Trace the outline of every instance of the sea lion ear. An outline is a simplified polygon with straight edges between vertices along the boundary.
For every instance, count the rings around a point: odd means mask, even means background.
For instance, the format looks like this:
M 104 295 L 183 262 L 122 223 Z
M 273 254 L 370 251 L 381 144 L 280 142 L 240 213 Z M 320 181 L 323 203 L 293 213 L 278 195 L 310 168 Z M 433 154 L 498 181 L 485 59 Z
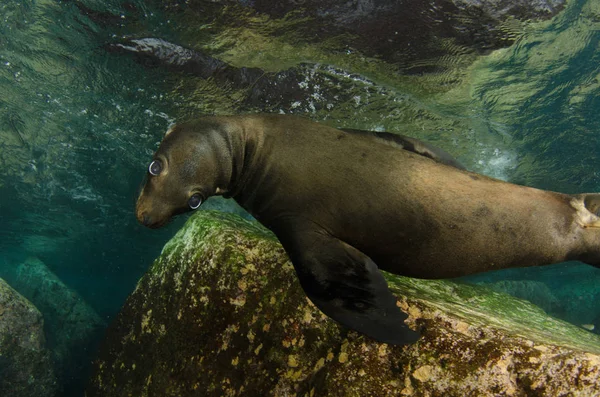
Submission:
M 408 316 L 396 306 L 396 297 L 391 293 L 383 276 L 373 261 L 355 248 L 322 232 L 299 235 L 294 239 L 282 241 L 293 263 L 302 286 L 308 297 L 322 312 L 343 325 L 366 335 L 380 342 L 401 345 L 413 343 L 419 338 L 419 334 L 408 327 L 404 322 Z

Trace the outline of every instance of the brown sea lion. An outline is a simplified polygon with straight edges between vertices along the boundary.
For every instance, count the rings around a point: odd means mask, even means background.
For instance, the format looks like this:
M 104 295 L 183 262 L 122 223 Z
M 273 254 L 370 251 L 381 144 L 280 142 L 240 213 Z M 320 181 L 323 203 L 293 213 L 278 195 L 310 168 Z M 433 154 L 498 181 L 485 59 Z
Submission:
M 544 265 L 568 260 L 580 260 L 596 266 L 600 265 L 600 194 L 567 195 L 511 184 L 467 171 L 446 152 L 418 140 L 387 133 L 337 129 L 297 117 L 273 115 L 254 115 L 205 118 L 177 125 L 166 134 L 149 167 L 148 178 L 137 202 L 136 215 L 141 224 L 154 228 L 162 226 L 174 215 L 196 208 L 210 196 L 221 195 L 233 198 L 259 221 L 275 233 L 290 256 L 302 286 L 310 299 L 328 316 L 381 342 L 403 344 L 415 341 L 419 335 L 404 324 L 405 319 L 378 268 L 399 275 L 421 278 L 447 278 L 511 267 Z

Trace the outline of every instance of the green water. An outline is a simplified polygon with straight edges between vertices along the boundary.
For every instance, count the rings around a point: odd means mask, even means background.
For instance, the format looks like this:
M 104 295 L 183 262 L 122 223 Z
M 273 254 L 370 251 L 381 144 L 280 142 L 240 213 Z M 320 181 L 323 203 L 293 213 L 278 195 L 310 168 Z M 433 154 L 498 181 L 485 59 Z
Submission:
M 402 73 L 398 64 L 351 50 L 348 37 L 331 35 L 318 41 L 303 18 L 268 18 L 239 5 L 225 9 L 210 2 L 194 7 L 177 2 L 105 1 L 3 0 L 0 8 L 0 277 L 14 281 L 16 266 L 30 256 L 38 257 L 66 284 L 77 292 L 103 319 L 110 320 L 169 237 L 173 235 L 184 219 L 179 219 L 157 232 L 138 226 L 133 214 L 133 205 L 148 162 L 170 122 L 200 115 L 265 111 L 303 114 L 313 119 L 344 127 L 397 131 L 429 141 L 456 155 L 469 169 L 517 183 L 570 193 L 600 190 L 600 3 L 595 0 L 573 0 L 554 20 L 517 25 L 514 45 L 488 54 L 458 50 L 456 56 L 430 60 L 441 67 L 429 74 Z M 301 83 L 313 88 L 312 94 L 283 107 L 276 103 L 250 104 L 243 102 L 244 91 L 216 82 L 139 63 L 131 56 L 107 52 L 105 46 L 124 38 L 157 37 L 210 54 L 235 66 L 258 67 L 272 73 L 297 67 Z M 551 313 L 578 324 L 600 322 L 600 271 L 581 265 L 570 264 L 477 277 L 476 281 L 536 280 L 556 292 Z M 338 100 L 324 94 L 341 86 L 348 95 Z M 236 211 L 232 203 L 214 203 L 219 208 Z

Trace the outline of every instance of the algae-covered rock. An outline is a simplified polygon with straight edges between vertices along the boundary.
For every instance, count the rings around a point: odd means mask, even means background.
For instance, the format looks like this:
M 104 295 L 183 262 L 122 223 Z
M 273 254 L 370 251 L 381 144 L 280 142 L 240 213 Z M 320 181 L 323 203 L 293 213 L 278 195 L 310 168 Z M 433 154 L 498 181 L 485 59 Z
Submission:
M 7 284 L 4 280 L 0 278 L 0 396 L 21 397 L 52 397 L 57 395 L 59 389 L 53 367 L 50 352 L 46 349 L 43 328 L 43 317 L 36 307 Z
M 527 302 L 483 288 L 446 281 L 428 281 L 389 276 L 390 285 L 397 294 L 400 306 L 409 313 L 410 325 L 420 328 L 423 336 L 416 344 L 404 347 L 381 344 L 337 325 L 312 305 L 303 293 L 285 253 L 273 235 L 258 225 L 234 216 L 215 212 L 197 212 L 164 248 L 162 253 L 139 283 L 108 332 L 87 391 L 87 397 L 148 396 L 266 395 L 391 396 L 526 396 L 599 395 L 600 387 L 596 381 L 600 373 L 600 339 L 582 329 L 549 317 L 540 309 Z

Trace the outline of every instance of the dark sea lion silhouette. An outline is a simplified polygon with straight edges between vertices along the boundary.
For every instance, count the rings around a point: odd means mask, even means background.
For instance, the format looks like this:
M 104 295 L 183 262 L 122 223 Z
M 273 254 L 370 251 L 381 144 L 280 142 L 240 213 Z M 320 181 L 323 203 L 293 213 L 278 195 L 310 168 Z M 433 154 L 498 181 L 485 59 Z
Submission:
M 600 265 L 600 194 L 567 195 L 511 184 L 467 171 L 446 152 L 418 140 L 387 133 L 336 129 L 298 117 L 273 115 L 211 117 L 176 125 L 165 136 L 149 167 L 147 180 L 137 202 L 136 216 L 146 227 L 161 227 L 174 215 L 196 208 L 210 196 L 221 195 L 233 198 L 259 221 L 274 232 L 289 255 L 306 294 L 320 310 L 338 322 L 382 342 L 402 345 L 415 341 L 419 335 L 403 323 L 407 317 L 396 305 L 395 299 L 378 268 L 399 275 L 421 278 L 448 278 L 503 268 L 541 265 L 570 260 L 579 260 L 595 266 Z

